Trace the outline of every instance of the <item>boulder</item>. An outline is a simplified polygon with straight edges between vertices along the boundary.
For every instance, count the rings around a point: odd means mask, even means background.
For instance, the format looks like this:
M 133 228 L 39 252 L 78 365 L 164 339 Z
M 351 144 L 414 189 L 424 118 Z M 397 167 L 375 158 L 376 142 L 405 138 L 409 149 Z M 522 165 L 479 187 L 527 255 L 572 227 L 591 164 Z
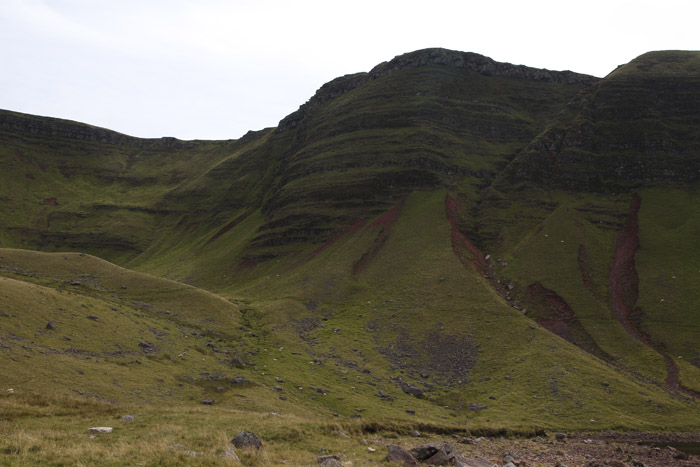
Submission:
M 326 456 L 321 456 L 316 459 L 321 467 L 339 467 L 342 465 L 340 461 L 340 457 L 337 455 L 324 455 Z
M 424 460 L 424 462 L 429 465 L 441 466 L 444 465 L 453 465 L 455 458 L 451 444 L 444 444 L 434 455 Z
M 414 466 L 420 463 L 406 450 L 396 445 L 389 445 L 388 450 L 387 461 L 399 463 L 403 466 Z
M 233 438 L 231 442 L 236 448 L 243 449 L 262 449 L 263 445 L 259 437 L 253 433 L 242 431 Z
M 436 454 L 443 446 L 443 443 L 436 442 L 432 442 L 427 444 L 415 447 L 409 450 L 409 453 L 417 460 L 422 462 Z
M 113 429 L 112 427 L 93 427 L 89 428 L 89 433 L 93 434 L 100 433 L 112 433 Z
M 403 383 L 401 387 L 404 393 L 411 395 L 415 397 L 423 397 L 424 393 L 424 391 L 420 388 L 416 386 L 407 383 Z

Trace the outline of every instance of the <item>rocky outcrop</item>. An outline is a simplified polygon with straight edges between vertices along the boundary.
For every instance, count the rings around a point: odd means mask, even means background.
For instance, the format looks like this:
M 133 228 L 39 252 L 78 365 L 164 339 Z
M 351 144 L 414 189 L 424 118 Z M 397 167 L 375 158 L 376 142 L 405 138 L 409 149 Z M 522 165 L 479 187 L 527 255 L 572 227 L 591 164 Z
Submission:
M 569 71 L 554 71 L 498 62 L 488 57 L 476 53 L 456 51 L 440 48 L 429 48 L 408 53 L 398 56 L 388 62 L 384 62 L 374 67 L 370 72 L 352 74 L 337 78 L 323 85 L 308 102 L 304 104 L 295 112 L 284 118 L 278 125 L 277 132 L 297 127 L 301 120 L 312 110 L 323 103 L 340 96 L 364 84 L 404 69 L 437 65 L 469 70 L 487 76 L 505 77 L 514 79 L 553 82 L 565 84 L 592 85 L 599 81 L 599 78 Z
M 55 138 L 62 138 L 140 148 L 150 148 L 154 149 L 192 147 L 197 145 L 197 141 L 182 141 L 172 137 L 167 137 L 152 139 L 137 138 L 110 130 L 68 120 L 46 117 L 41 117 L 4 110 L 0 110 L 0 129 L 40 136 Z
M 490 58 L 476 53 L 455 51 L 439 48 L 429 48 L 397 56 L 393 60 L 378 65 L 370 71 L 369 76 L 375 79 L 405 68 L 435 65 L 447 66 L 469 70 L 488 76 L 495 76 L 526 80 L 554 82 L 566 84 L 577 84 L 592 85 L 601 79 L 592 76 L 566 71 L 555 71 L 533 68 L 522 65 L 515 65 L 508 63 L 497 62 Z
M 553 188 L 594 192 L 608 192 L 633 191 L 642 186 L 682 183 L 694 184 L 700 181 L 700 136 L 697 131 L 697 110 L 700 106 L 700 81 L 694 64 L 698 59 L 698 52 L 660 52 L 639 57 L 580 94 L 569 102 L 565 111 L 560 114 L 545 131 L 531 142 L 508 167 L 499 186 L 505 187 L 525 181 Z M 665 60 L 674 61 L 675 70 L 663 65 Z

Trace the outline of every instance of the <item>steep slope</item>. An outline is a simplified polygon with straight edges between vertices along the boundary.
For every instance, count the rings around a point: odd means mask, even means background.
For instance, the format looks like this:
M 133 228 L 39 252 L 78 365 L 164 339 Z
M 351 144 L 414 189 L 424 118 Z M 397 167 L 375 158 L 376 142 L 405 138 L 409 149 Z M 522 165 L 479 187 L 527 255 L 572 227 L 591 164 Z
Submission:
M 157 384 L 128 383 L 133 390 L 149 391 L 149 402 L 170 391 L 179 402 L 214 397 L 225 407 L 239 407 L 247 397 L 256 409 L 382 419 L 445 421 L 491 428 L 650 429 L 695 428 L 698 408 L 692 397 L 700 388 L 695 252 L 700 217 L 697 210 L 698 92 L 697 53 L 670 52 L 646 54 L 603 79 L 499 63 L 475 54 L 429 49 L 400 56 L 369 71 L 332 80 L 278 126 L 226 142 L 140 140 L 84 125 L 4 112 L 0 146 L 3 187 L 0 232 L 3 300 L 14 308 L 2 328 L 4 362 L 17 370 L 17 387 L 41 358 L 59 358 L 62 369 L 86 371 L 44 323 L 55 316 L 61 326 L 79 324 L 82 348 L 120 382 L 123 377 L 112 349 L 149 354 L 141 374 L 159 374 Z M 26 252 L 18 247 L 52 251 L 83 250 L 142 272 L 137 274 L 80 254 Z M 162 338 L 164 353 L 149 355 L 150 343 L 128 333 L 135 328 Z M 116 398 L 116 385 L 78 378 L 99 397 Z M 232 369 L 227 355 L 240 355 L 243 368 Z M 177 360 L 183 349 L 204 359 Z M 67 388 L 65 379 L 55 379 L 46 389 Z M 92 329 L 99 322 L 109 323 L 114 332 Z M 235 386 L 235 376 L 245 376 L 248 386 Z M 40 297 L 41 306 L 31 307 L 32 297 Z
M 598 81 L 593 77 L 567 72 L 556 72 L 498 63 L 480 55 L 439 49 L 427 49 L 403 55 L 366 73 L 344 76 L 324 85 L 304 106 L 281 121 L 279 127 L 259 144 L 235 158 L 224 161 L 199 178 L 170 192 L 164 199 L 164 205 L 180 204 L 180 200 L 201 200 L 200 210 L 221 211 L 233 207 L 241 209 L 220 226 L 236 225 L 256 209 L 260 209 L 259 224 L 251 237 L 249 229 L 228 235 L 239 239 L 245 235 L 247 244 L 230 252 L 225 270 L 220 267 L 220 242 L 215 244 L 219 253 L 203 248 L 197 254 L 202 258 L 199 269 L 216 270 L 218 278 L 242 273 L 232 266 L 251 266 L 275 258 L 294 255 L 332 239 L 359 221 L 379 215 L 414 190 L 430 190 L 448 187 L 463 192 L 472 208 L 477 194 L 541 130 L 574 94 Z M 166 250 L 155 247 L 133 266 L 173 263 L 172 259 L 157 260 Z M 179 276 L 216 287 L 222 284 L 183 266 Z M 182 229 L 196 221 L 191 217 Z
M 3 214 L 0 218 L 0 240 L 3 246 L 23 247 L 47 250 L 77 250 L 93 253 L 123 263 L 143 252 L 160 233 L 161 225 L 196 209 L 195 200 L 172 203 L 158 203 L 169 191 L 198 177 L 223 160 L 234 157 L 256 134 L 238 141 L 205 142 L 201 141 L 184 142 L 170 138 L 151 140 L 139 139 L 79 123 L 0 111 L 0 202 Z
M 685 362 L 695 359 L 700 343 L 697 337 L 697 294 L 685 281 L 699 278 L 692 259 L 696 254 L 697 214 L 693 208 L 700 174 L 700 135 L 697 131 L 700 105 L 700 52 L 650 52 L 630 62 L 572 100 L 564 111 L 508 165 L 484 197 L 479 217 L 480 238 L 485 240 L 482 246 L 502 259 L 499 276 L 513 286 L 513 294 L 543 322 L 555 311 L 533 292 L 536 284 L 545 287 L 570 309 L 569 317 L 560 316 L 551 326 L 560 328 L 574 317 L 606 355 L 606 359 L 664 384 L 670 389 L 697 396 L 699 370 Z M 665 297 L 670 297 L 677 306 L 668 308 Z M 637 267 L 637 258 L 643 258 L 644 269 Z M 676 272 L 686 280 L 676 282 Z M 670 268 L 669 258 L 676 258 Z

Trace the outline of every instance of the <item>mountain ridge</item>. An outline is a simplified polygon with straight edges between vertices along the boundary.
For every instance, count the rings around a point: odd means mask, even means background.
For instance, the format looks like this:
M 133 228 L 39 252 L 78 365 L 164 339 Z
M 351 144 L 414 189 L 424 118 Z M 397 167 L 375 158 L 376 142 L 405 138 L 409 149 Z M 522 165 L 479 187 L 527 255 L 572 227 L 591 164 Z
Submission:
M 700 190 L 698 190 L 700 82 L 694 68 L 700 52 L 647 53 L 603 79 L 497 63 L 477 54 L 429 49 L 400 56 L 365 73 L 334 79 L 276 127 L 250 133 L 235 141 L 141 140 L 85 125 L 0 111 L 0 300 L 13 311 L 0 315 L 0 358 L 17 375 L 11 384 L 25 391 L 32 366 L 52 361 L 70 376 L 70 390 L 121 401 L 126 393 L 146 403 L 215 399 L 224 409 L 243 407 L 247 400 L 263 413 L 284 411 L 411 424 L 415 419 L 498 429 L 636 430 L 696 429 L 700 391 L 700 334 L 697 257 L 700 253 Z M 46 391 L 65 391 L 68 377 L 41 380 Z M 95 379 L 96 369 L 106 368 L 117 382 Z M 102 342 L 77 336 L 103 335 Z M 132 380 L 128 367 L 144 377 Z

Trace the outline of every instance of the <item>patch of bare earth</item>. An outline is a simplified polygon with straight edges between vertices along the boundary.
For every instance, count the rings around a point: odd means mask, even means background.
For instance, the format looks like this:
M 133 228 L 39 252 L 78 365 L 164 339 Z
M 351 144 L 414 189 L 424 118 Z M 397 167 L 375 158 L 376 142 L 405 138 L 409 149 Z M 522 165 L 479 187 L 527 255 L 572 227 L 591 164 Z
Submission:
M 641 207 L 642 198 L 636 193 L 631 200 L 629 216 L 624 228 L 619 232 L 616 242 L 610 269 L 609 282 L 611 307 L 615 316 L 627 332 L 634 338 L 663 356 L 667 372 L 665 384 L 668 389 L 675 392 L 683 392 L 695 398 L 700 398 L 700 393 L 684 387 L 680 382 L 678 365 L 668 354 L 651 343 L 649 335 L 642 330 L 642 310 L 637 305 L 639 294 L 639 278 L 636 270 L 635 256 L 640 247 L 638 214 Z

